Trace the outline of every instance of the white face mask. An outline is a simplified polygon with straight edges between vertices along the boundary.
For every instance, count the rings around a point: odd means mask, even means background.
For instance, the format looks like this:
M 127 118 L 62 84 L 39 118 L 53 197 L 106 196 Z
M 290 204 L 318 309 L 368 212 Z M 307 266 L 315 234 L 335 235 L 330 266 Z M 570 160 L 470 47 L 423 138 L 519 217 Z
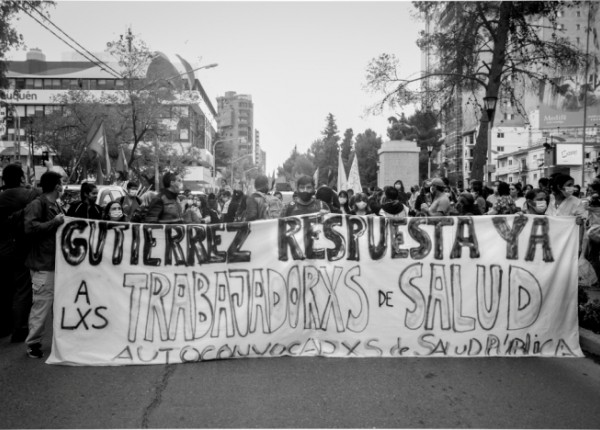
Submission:
M 544 212 L 547 208 L 547 204 L 545 200 L 541 200 L 543 201 L 536 201 L 535 203 L 537 212 Z
M 339 200 L 341 204 L 345 204 L 347 201 L 347 199 L 345 198 L 339 198 Z
M 129 190 L 128 194 L 130 195 L 128 196 L 135 197 L 137 194 L 137 190 L 133 189 L 131 189 L 132 190 Z
M 570 187 L 564 187 L 564 191 L 563 193 L 568 196 L 572 195 L 574 191 L 574 187 L 572 186 L 568 186 Z
M 114 208 L 116 209 L 110 209 L 110 212 L 109 212 L 111 219 L 120 219 L 123 215 L 123 213 L 121 209 L 120 209 Z
M 366 208 L 367 204 L 366 202 L 357 202 L 356 205 L 358 209 L 362 210 Z

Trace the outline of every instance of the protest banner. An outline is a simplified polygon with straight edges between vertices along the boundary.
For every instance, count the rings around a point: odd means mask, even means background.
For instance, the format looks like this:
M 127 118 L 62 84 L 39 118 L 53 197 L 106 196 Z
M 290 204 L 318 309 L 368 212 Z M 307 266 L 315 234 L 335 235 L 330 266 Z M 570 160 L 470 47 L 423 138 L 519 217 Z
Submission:
M 316 215 L 243 223 L 204 225 L 159 225 L 118 223 L 69 218 L 57 233 L 53 347 L 48 363 L 78 365 L 117 365 L 177 363 L 243 357 L 312 356 L 343 357 L 477 357 L 516 356 L 580 357 L 577 314 L 577 227 L 572 217 L 496 216 L 397 219 L 330 214 Z

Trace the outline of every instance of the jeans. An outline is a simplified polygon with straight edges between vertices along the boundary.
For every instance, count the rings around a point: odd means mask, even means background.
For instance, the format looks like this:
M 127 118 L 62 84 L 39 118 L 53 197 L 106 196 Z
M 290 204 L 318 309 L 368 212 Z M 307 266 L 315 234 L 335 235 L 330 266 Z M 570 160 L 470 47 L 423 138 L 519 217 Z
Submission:
M 33 297 L 33 301 L 29 317 L 29 333 L 26 340 L 28 346 L 35 344 L 41 344 L 41 340 L 43 336 L 45 327 L 47 320 L 52 314 L 53 299 L 54 293 L 54 271 L 38 271 L 32 270 L 31 273 Z

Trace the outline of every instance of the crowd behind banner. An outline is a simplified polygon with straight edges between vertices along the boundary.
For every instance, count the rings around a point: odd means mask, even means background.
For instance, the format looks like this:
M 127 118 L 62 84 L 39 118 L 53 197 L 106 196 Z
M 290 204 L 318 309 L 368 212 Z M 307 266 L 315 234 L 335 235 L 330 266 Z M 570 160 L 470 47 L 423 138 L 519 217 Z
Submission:
M 66 216 L 86 219 L 161 224 L 210 224 L 253 221 L 321 213 L 330 213 L 397 218 L 525 214 L 574 217 L 584 233 L 581 250 L 580 273 L 585 273 L 582 282 L 595 283 L 600 275 L 600 196 L 600 179 L 595 179 L 583 193 L 570 175 L 556 174 L 549 178 L 541 178 L 535 186 L 495 181 L 487 187 L 480 181 L 472 181 L 468 190 L 451 187 L 447 178 L 432 178 L 406 189 L 400 180 L 381 189 L 376 187 L 360 190 L 336 190 L 324 184 L 315 184 L 313 177 L 305 176 L 298 178 L 291 202 L 284 204 L 282 194 L 272 190 L 266 176 L 255 177 L 253 192 L 245 194 L 240 190 L 226 186 L 217 193 L 196 195 L 184 189 L 181 175 L 167 172 L 162 176 L 162 190 L 144 189 L 132 180 L 126 184 L 127 195 L 102 207 L 96 205 L 97 187 L 91 183 L 82 183 L 80 201 L 63 203 L 64 178 L 55 172 L 46 172 L 41 178 L 38 189 L 26 187 L 22 167 L 15 164 L 4 167 L 2 174 L 4 184 L 0 196 L 0 264 L 4 275 L 1 303 L 0 336 L 11 336 L 11 342 L 26 342 L 28 355 L 37 359 L 43 357 L 41 342 L 44 324 L 51 312 L 54 283 L 56 232 Z

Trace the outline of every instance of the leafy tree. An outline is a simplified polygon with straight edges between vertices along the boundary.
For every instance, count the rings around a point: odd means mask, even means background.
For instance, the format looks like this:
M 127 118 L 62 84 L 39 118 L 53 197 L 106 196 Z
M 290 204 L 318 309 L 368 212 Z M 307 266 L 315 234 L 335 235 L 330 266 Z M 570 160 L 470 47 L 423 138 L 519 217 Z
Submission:
M 326 127 L 322 132 L 323 139 L 313 142 L 309 151 L 309 156 L 313 156 L 315 168 L 319 168 L 319 173 L 318 184 L 324 183 L 329 185 L 337 178 L 336 174 L 337 170 L 338 154 L 338 143 L 340 139 L 337 126 L 333 114 L 329 113 L 327 117 L 327 123 Z
M 431 153 L 432 164 L 431 173 L 437 169 L 433 162 L 443 143 L 441 128 L 438 127 L 438 116 L 432 111 L 424 111 L 418 110 L 407 120 L 411 125 L 414 132 L 414 139 L 421 150 L 419 157 L 419 166 L 420 178 L 424 179 L 427 175 L 429 160 L 428 146 L 432 146 L 432 155 Z
M 482 114 L 479 102 L 482 93 L 487 97 L 498 97 L 510 100 L 524 116 L 523 89 L 536 90 L 541 84 L 556 85 L 549 73 L 567 73 L 578 69 L 585 61 L 585 56 L 557 27 L 557 16 L 566 9 L 576 6 L 579 2 L 556 2 L 552 1 L 518 2 L 505 1 L 479 2 L 414 2 L 416 9 L 422 16 L 431 17 L 441 23 L 436 31 L 421 34 L 418 44 L 422 50 L 435 53 L 438 62 L 430 71 L 413 78 L 400 78 L 397 73 L 398 61 L 394 55 L 384 54 L 372 60 L 367 69 L 367 87 L 385 94 L 378 108 L 388 105 L 394 107 L 419 102 L 428 107 L 433 101 L 443 111 L 453 106 L 459 93 L 466 93 L 477 107 L 480 125 L 474 152 L 472 179 L 482 179 L 487 153 L 488 117 Z M 543 37 L 540 31 L 544 25 L 554 30 L 549 37 Z M 423 80 L 426 85 L 414 86 Z
M 355 151 L 354 157 L 358 157 L 359 172 L 362 185 L 373 186 L 377 185 L 377 173 L 378 169 L 377 165 L 378 161 L 378 151 L 381 147 L 382 143 L 381 137 L 378 137 L 376 132 L 375 132 L 370 129 L 368 129 L 356 136 Z
M 341 144 L 340 151 L 341 149 L 341 156 L 342 162 L 344 166 L 344 172 L 346 176 L 349 172 L 351 166 L 350 162 L 350 158 L 352 150 L 354 133 L 353 135 L 353 129 L 349 128 L 344 132 L 344 138 Z
M 20 13 L 24 13 L 36 15 L 38 11 L 41 13 L 50 6 L 54 6 L 56 2 L 50 1 L 26 1 L 3 0 L 0 4 L 0 88 L 8 88 L 8 81 L 6 77 L 7 68 L 6 57 L 6 53 L 10 50 L 16 48 L 20 48 L 25 45 L 23 36 L 18 31 L 13 22 L 17 20 Z M 0 93 L 0 98 L 4 98 L 3 93 Z

